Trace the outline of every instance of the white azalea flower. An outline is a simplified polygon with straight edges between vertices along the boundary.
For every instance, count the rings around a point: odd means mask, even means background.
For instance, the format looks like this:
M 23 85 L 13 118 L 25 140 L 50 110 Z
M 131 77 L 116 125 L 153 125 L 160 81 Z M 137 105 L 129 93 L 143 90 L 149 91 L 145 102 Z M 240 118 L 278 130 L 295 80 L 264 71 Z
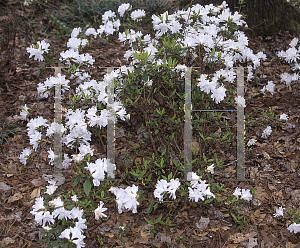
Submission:
M 274 215 L 273 213 L 274 217 L 283 216 L 283 212 L 284 208 L 282 206 L 276 209 L 276 213 Z

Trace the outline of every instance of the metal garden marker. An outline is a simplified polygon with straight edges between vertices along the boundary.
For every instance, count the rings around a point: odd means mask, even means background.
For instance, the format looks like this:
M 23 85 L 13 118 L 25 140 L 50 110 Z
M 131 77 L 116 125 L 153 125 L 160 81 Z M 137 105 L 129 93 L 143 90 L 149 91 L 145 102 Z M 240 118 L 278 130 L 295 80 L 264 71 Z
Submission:
M 188 181 L 192 180 L 191 176 L 192 168 L 192 151 L 191 147 L 192 139 L 192 134 L 191 113 L 191 67 L 186 67 L 185 70 L 185 107 L 184 105 L 185 113 L 185 117 L 184 138 L 184 179 Z
M 59 81 L 55 86 L 55 102 L 54 106 L 55 112 L 55 123 L 57 123 L 57 125 L 55 125 L 54 144 L 54 175 L 53 175 L 55 182 L 56 180 L 56 185 L 61 185 L 64 183 L 65 179 L 63 176 L 62 171 L 62 151 L 61 130 L 62 108 L 61 88 L 61 84 Z M 45 67 L 48 68 L 54 68 L 55 70 L 55 77 L 59 77 L 58 76 L 61 72 L 61 68 L 70 68 L 68 67 L 59 66 L 55 67 Z
M 107 165 L 107 169 L 108 179 L 115 179 L 114 174 L 115 154 L 115 131 L 114 110 L 114 80 L 113 80 L 108 84 L 107 88 L 108 98 L 107 107 L 110 117 L 107 118 L 107 158 L 109 161 Z M 108 67 L 107 70 L 107 74 L 109 74 L 114 71 L 113 70 L 114 67 Z
M 107 110 L 109 114 L 109 116 L 107 119 L 107 161 L 108 159 L 107 166 L 107 176 L 108 178 L 104 180 L 113 181 L 117 181 L 121 179 L 115 179 L 114 173 L 115 157 L 115 121 L 114 114 L 115 116 L 114 109 L 114 80 L 110 81 L 107 87 L 107 92 L 108 96 L 107 101 Z M 107 68 L 107 74 L 109 74 L 113 72 L 114 67 L 98 67 L 101 68 Z
M 237 181 L 245 181 L 245 153 L 244 140 L 245 120 L 244 107 L 243 107 L 238 104 L 237 105 L 237 168 L 237 172 L 236 177 L 237 175 Z M 244 96 L 244 68 L 242 67 L 238 67 L 237 70 L 237 96 L 245 97 Z
M 55 112 L 55 121 L 58 125 L 55 126 L 54 143 L 54 167 L 55 165 L 54 172 L 54 180 L 56 181 L 56 185 L 62 185 L 65 180 L 62 173 L 62 140 L 61 135 L 62 137 L 60 126 L 61 128 L 62 110 L 61 87 L 60 83 L 55 84 L 55 106 L 54 104 Z M 107 108 L 110 117 L 107 118 L 108 121 L 107 126 L 107 158 L 109 161 L 107 165 L 108 180 L 114 179 L 115 150 L 115 133 L 114 110 L 114 79 L 108 85 L 107 89 L 108 93 L 108 99 Z M 70 67 L 57 66 L 52 67 L 45 67 L 48 68 L 55 68 L 55 76 L 56 78 L 60 72 L 61 74 L 61 68 L 68 68 Z M 107 72 L 108 74 L 112 72 L 114 67 L 99 67 L 102 68 L 107 68 Z
M 191 147 L 192 139 L 192 135 L 191 112 L 194 111 L 198 111 L 203 112 L 210 111 L 219 112 L 224 111 L 229 112 L 227 111 L 237 112 L 237 166 L 236 181 L 249 181 L 249 179 L 245 179 L 245 157 L 244 138 L 245 118 L 244 111 L 244 107 L 238 105 L 236 110 L 192 110 L 191 106 L 191 67 L 186 67 L 185 74 L 185 119 L 184 142 L 184 153 L 185 157 L 184 162 L 185 169 L 184 172 L 185 180 L 190 181 L 192 180 L 191 176 L 192 168 L 192 163 L 191 165 L 192 157 L 192 151 Z M 244 67 L 237 67 L 237 95 L 243 97 L 244 97 Z M 195 68 L 200 68 L 198 67 L 192 67 Z

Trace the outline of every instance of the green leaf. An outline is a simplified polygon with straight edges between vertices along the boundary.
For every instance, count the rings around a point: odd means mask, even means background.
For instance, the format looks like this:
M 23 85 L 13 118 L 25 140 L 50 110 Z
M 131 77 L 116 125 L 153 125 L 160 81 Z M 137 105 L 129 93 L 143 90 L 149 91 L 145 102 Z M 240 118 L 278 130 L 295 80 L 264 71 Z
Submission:
M 159 216 L 155 221 L 155 224 L 159 223 L 161 221 L 162 217 L 163 216 Z
M 51 243 L 53 246 L 53 247 L 57 246 L 58 248 L 59 244 L 60 246 L 59 241 L 55 240 L 57 241 L 51 241 Z
M 172 178 L 172 171 L 168 176 L 168 180 L 169 182 Z
M 191 162 L 192 164 L 196 162 L 198 159 L 198 158 L 195 159 L 191 161 L 193 162 Z
M 81 176 L 78 175 L 75 179 L 73 185 L 73 187 L 76 187 L 81 179 Z
M 230 133 L 229 132 L 223 136 L 222 141 L 223 141 L 227 138 Z
M 141 175 L 134 172 L 131 172 L 129 173 L 136 177 L 139 177 Z
M 127 99 L 133 106 L 133 101 L 129 98 Z
M 205 200 L 204 204 L 208 204 L 212 202 L 213 200 L 213 198 L 211 198 L 206 200 Z
M 120 241 L 124 244 L 125 244 L 125 239 L 124 241 L 123 237 L 120 237 Z
M 166 64 L 167 62 L 167 60 L 165 56 L 164 56 L 163 60 L 163 64 Z
M 238 221 L 235 215 L 231 212 L 231 216 L 232 216 L 235 222 L 237 222 Z
M 144 71 L 143 74 L 143 78 L 144 82 L 147 82 L 148 80 L 148 75 L 146 71 Z
M 204 136 L 199 132 L 200 137 L 204 140 L 205 140 Z
M 85 194 L 88 196 L 89 196 L 92 186 L 91 181 L 88 179 L 86 179 L 83 185 Z
M 141 73 L 141 67 L 138 67 L 138 69 L 137 67 L 135 71 L 137 76 L 138 75 Z
M 140 59 L 142 60 L 146 60 L 147 59 L 149 55 L 148 56 L 148 52 L 144 52 L 142 53 L 141 54 Z
M 147 211 L 148 214 L 152 212 L 153 208 L 153 204 L 152 203 L 148 206 Z
M 133 54 L 135 59 L 139 60 L 139 58 L 140 58 L 138 53 L 136 52 Z
M 137 50 L 136 42 L 133 42 L 132 45 L 133 49 L 136 50 Z
M 153 225 L 155 224 L 150 220 L 146 220 L 148 224 Z
M 215 48 L 213 48 L 212 53 L 212 55 L 215 55 Z
M 65 243 L 62 247 L 64 248 L 68 248 L 69 243 Z

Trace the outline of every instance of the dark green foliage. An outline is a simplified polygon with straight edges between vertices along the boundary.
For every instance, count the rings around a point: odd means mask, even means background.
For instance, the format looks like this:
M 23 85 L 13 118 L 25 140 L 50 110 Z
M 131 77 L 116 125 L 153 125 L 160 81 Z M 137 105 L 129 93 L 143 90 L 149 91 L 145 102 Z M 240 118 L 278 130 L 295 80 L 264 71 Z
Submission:
M 228 7 L 229 7 L 232 13 L 236 11 L 244 15 L 246 21 L 249 27 L 249 29 L 244 30 L 247 36 L 261 36 L 265 37 L 277 34 L 280 32 L 288 31 L 293 32 L 300 30 L 300 19 L 299 2 L 298 0 L 290 1 L 290 3 L 280 0 L 243 0 L 245 1 L 237 0 L 227 0 Z M 188 7 L 197 4 L 206 5 L 210 4 L 219 5 L 225 0 L 180 0 L 178 4 L 180 9 Z
M 169 11 L 175 8 L 175 5 L 172 9 L 172 1 L 170 0 L 163 1 L 157 0 L 146 0 L 142 1 L 128 0 L 99 0 L 101 1 L 89 0 L 85 1 L 81 0 L 63 0 L 59 2 L 55 2 L 40 4 L 47 8 L 48 15 L 48 19 L 52 21 L 55 26 L 66 33 L 70 32 L 70 30 L 76 27 L 96 27 L 102 24 L 102 16 L 105 12 L 109 10 L 113 11 L 117 13 L 118 7 L 123 3 L 130 3 L 132 6 L 132 10 L 140 9 L 144 9 L 147 14 L 148 22 L 151 21 L 152 14 L 159 14 L 169 10 Z M 122 17 L 119 21 L 123 22 Z

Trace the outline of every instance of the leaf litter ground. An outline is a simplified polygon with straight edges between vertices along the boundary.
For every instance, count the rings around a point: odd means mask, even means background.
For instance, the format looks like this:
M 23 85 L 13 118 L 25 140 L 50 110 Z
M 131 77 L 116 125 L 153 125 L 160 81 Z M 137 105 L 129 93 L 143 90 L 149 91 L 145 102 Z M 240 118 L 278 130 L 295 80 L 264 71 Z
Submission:
M 289 87 L 281 83 L 279 75 L 288 69 L 287 65 L 282 64 L 274 58 L 274 53 L 287 48 L 291 39 L 298 36 L 283 32 L 273 37 L 250 39 L 250 48 L 255 51 L 259 48 L 269 56 L 263 64 L 265 69 L 257 75 L 265 75 L 277 85 L 273 96 L 269 93 L 265 95 L 259 91 L 267 82 L 263 79 L 249 83 L 245 82 L 245 91 L 246 101 L 245 116 L 251 114 L 252 123 L 246 122 L 247 133 L 244 139 L 256 138 L 257 142 L 246 155 L 246 178 L 254 180 L 247 182 L 227 181 L 235 177 L 235 164 L 227 165 L 222 172 L 218 172 L 213 175 L 214 180 L 225 185 L 228 194 L 236 188 L 256 188 L 254 199 L 250 204 L 244 203 L 240 211 L 248 218 L 252 218 L 248 226 L 239 231 L 233 225 L 229 209 L 224 204 L 219 206 L 212 204 L 204 205 L 187 201 L 165 201 L 151 214 L 146 213 L 150 202 L 144 200 L 138 208 L 138 214 L 126 213 L 118 214 L 111 203 L 106 213 L 109 217 L 99 222 L 90 217 L 85 242 L 87 247 L 101 247 L 97 238 L 98 235 L 103 237 L 103 242 L 109 247 L 190 247 L 300 247 L 300 235 L 288 232 L 287 227 L 291 222 L 284 223 L 274 218 L 275 208 L 282 206 L 290 210 L 295 208 L 295 212 L 300 212 L 300 186 L 299 182 L 300 150 L 299 120 L 300 116 L 300 86 L 299 82 Z M 42 247 L 37 242 L 40 238 L 39 227 L 34 220 L 34 216 L 29 213 L 35 197 L 39 197 L 47 184 L 42 175 L 53 172 L 47 163 L 47 150 L 32 159 L 32 164 L 24 166 L 20 163 L 18 158 L 23 148 L 28 147 L 28 139 L 26 131 L 26 123 L 19 117 L 20 109 L 26 103 L 29 107 L 37 110 L 33 115 L 53 119 L 53 103 L 47 100 L 36 100 L 37 84 L 52 75 L 52 71 L 41 70 L 38 63 L 26 58 L 26 41 L 22 33 L 17 33 L 16 46 L 13 57 L 8 64 L 1 68 L 0 120 L 2 133 L 15 126 L 15 135 L 8 134 L 2 145 L 0 153 L 1 176 L 0 191 L 0 219 L 2 224 L 0 228 L 1 245 L 7 247 Z M 130 169 L 137 164 L 141 164 L 143 158 L 150 158 L 155 151 L 142 125 L 144 115 L 133 110 L 128 110 L 132 117 L 130 121 L 117 123 L 119 130 L 116 134 L 116 154 L 117 168 L 116 177 L 121 179 L 126 168 Z M 128 65 L 129 63 L 123 58 L 124 46 L 116 41 L 110 43 L 95 40 L 85 52 L 89 52 L 96 60 L 96 67 Z M 226 146 L 221 142 L 209 142 L 204 146 L 196 135 L 192 143 L 201 159 L 204 152 L 213 154 L 217 151 L 223 151 L 225 156 L 220 155 L 225 162 L 233 159 L 228 156 L 228 149 L 234 155 L 234 145 Z M 172 227 L 159 226 L 155 237 L 151 238 L 150 233 L 143 230 L 150 228 L 145 219 L 154 222 L 161 214 L 163 222 L 170 212 Z M 176 151 L 175 155 L 169 153 L 170 158 L 179 160 L 183 149 L 184 124 L 178 128 L 177 142 L 172 149 Z M 143 187 L 142 182 L 126 179 L 116 184 L 121 185 L 137 184 L 143 191 L 144 198 L 154 200 L 153 192 Z M 106 157 L 105 144 L 105 134 L 102 141 L 94 144 L 96 157 Z M 129 231 L 123 238 L 125 242 L 124 246 L 114 234 L 121 223 L 127 226 Z M 154 135 L 156 148 L 159 152 L 164 149 L 170 150 L 171 145 Z M 261 131 L 269 124 L 273 131 L 267 140 L 261 139 Z M 66 173 L 66 190 L 72 188 L 71 180 L 73 171 L 69 169 Z M 269 106 L 274 110 L 275 118 L 271 119 L 262 115 L 262 110 L 269 111 Z M 289 116 L 288 125 L 278 122 L 281 113 L 285 113 Z M 205 123 L 206 132 L 215 133 L 219 131 L 217 127 Z M 144 110 L 150 113 L 156 109 L 152 106 Z M 100 72 L 96 69 L 90 73 L 96 77 Z M 233 117 L 228 114 L 224 117 L 229 120 Z M 125 153 L 131 156 L 125 158 Z M 162 101 L 159 105 L 166 104 Z

